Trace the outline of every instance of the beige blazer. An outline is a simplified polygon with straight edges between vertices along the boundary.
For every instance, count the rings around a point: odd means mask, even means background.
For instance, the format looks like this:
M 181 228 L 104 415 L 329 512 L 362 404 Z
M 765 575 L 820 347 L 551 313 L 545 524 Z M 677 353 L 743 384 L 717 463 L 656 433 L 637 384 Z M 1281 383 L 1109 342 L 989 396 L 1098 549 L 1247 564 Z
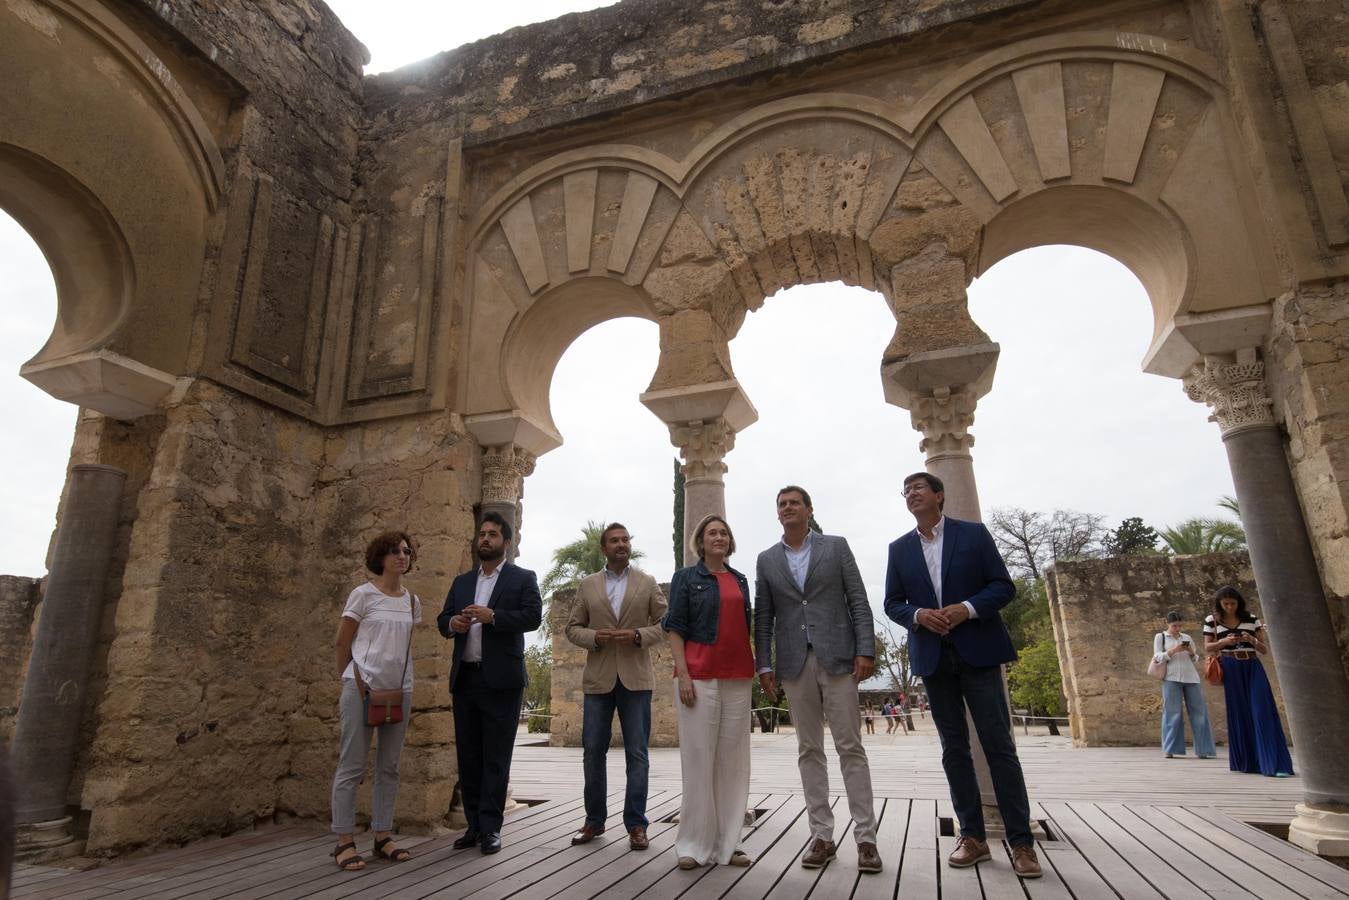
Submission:
M 599 694 L 611 692 L 619 679 L 627 690 L 652 690 L 654 682 L 650 650 L 667 637 L 660 624 L 667 607 L 667 601 L 654 578 L 630 565 L 627 583 L 617 619 L 612 611 L 606 591 L 603 570 L 583 578 L 578 588 L 578 597 L 565 630 L 567 640 L 589 652 L 583 674 L 583 693 Z M 596 630 L 616 628 L 633 629 L 640 633 L 640 645 L 610 643 L 598 647 L 595 638 Z

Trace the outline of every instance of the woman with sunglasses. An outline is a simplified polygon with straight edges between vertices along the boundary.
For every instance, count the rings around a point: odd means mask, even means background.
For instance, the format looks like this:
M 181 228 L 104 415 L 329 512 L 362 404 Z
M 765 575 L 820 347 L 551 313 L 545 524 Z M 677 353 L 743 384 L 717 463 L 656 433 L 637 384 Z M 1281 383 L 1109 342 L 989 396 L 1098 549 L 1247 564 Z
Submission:
M 413 628 L 421 619 L 421 603 L 401 581 L 416 560 L 412 539 L 403 531 L 385 531 L 369 543 L 364 564 L 374 577 L 352 590 L 345 605 L 336 638 L 336 665 L 342 679 L 340 706 L 341 729 L 339 760 L 332 787 L 332 830 L 337 836 L 337 846 L 331 853 L 340 869 L 353 872 L 366 866 L 354 843 L 356 791 L 362 777 L 372 737 L 379 732 L 374 775 L 371 828 L 375 835 L 374 854 L 395 863 L 409 859 L 410 853 L 392 843 L 392 820 L 398 786 L 399 761 L 410 713 L 413 672 L 410 655 Z M 397 723 L 368 726 L 363 701 L 366 691 L 395 691 L 402 685 L 402 718 Z

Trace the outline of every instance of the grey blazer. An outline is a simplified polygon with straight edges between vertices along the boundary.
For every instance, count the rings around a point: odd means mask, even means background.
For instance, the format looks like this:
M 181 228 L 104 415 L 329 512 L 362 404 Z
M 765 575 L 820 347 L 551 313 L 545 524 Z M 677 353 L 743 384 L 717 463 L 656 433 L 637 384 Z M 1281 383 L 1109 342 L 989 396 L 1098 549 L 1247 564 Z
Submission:
M 812 549 L 803 592 L 796 585 L 781 541 L 759 555 L 756 567 L 755 607 L 754 624 L 757 669 L 773 668 L 779 678 L 794 678 L 800 673 L 807 655 L 807 626 L 817 660 L 826 671 L 836 675 L 853 671 L 855 656 L 875 657 L 875 640 L 873 618 L 859 569 L 845 537 L 811 534 Z M 776 639 L 776 666 L 773 660 L 773 640 Z

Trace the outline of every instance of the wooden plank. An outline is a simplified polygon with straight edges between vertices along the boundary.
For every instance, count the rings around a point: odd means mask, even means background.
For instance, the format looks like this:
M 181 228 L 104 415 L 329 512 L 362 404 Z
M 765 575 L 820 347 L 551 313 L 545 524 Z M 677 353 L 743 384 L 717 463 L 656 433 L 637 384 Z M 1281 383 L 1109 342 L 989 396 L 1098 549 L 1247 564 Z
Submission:
M 921 800 L 911 803 L 905 841 L 901 858 L 897 898 L 930 898 L 938 896 L 939 877 L 938 873 L 936 801 Z
M 1306 898 L 1342 898 L 1344 894 L 1259 848 L 1249 845 L 1227 831 L 1180 807 L 1167 807 L 1160 810 L 1191 829 L 1196 837 L 1202 837 L 1250 870 L 1252 874 L 1242 876 L 1241 883 L 1264 897 L 1276 896 L 1289 891 Z M 1295 849 L 1289 846 L 1289 854 Z
M 886 799 L 878 809 L 877 847 L 884 867 L 881 873 L 869 873 L 859 876 L 852 900 L 887 900 L 894 897 L 897 890 L 906 835 L 909 823 L 910 801 L 906 799 Z
M 1128 832 L 1150 848 L 1175 869 L 1177 873 L 1210 897 L 1229 898 L 1250 898 L 1254 896 L 1196 853 L 1192 834 L 1173 820 L 1151 807 L 1137 809 L 1118 804 L 1102 805 L 1102 810 Z
M 1174 900 L 1204 900 L 1206 894 L 1187 879 L 1180 877 L 1174 867 L 1159 855 L 1159 848 L 1141 841 L 1104 812 L 1094 803 L 1071 804 L 1081 820 L 1114 850 L 1126 860 L 1134 870 L 1165 896 Z
M 1059 842 L 1039 845 L 1039 856 L 1043 869 L 1052 869 L 1057 877 L 1067 888 L 1073 897 L 1080 898 L 1117 897 L 1116 893 L 1077 849 Z
M 726 895 L 733 886 L 737 895 L 755 896 L 753 885 L 766 880 L 769 887 L 776 879 L 776 874 L 768 878 L 763 875 L 771 869 L 778 872 L 796 860 L 796 854 L 786 855 L 790 849 L 789 844 L 797 841 L 797 854 L 809 834 L 809 826 L 805 812 L 804 798 L 799 795 L 792 795 L 770 815 L 761 817 L 757 827 L 742 843 L 742 848 L 754 861 L 748 870 L 725 866 L 716 866 L 684 896 L 685 900 L 702 900 Z M 755 882 L 746 885 L 743 878 L 749 873 L 757 873 Z M 793 828 L 804 829 L 804 837 L 796 837 Z
M 1026 894 L 1022 881 L 1012 868 L 1010 848 L 1005 841 L 990 842 L 990 850 L 993 858 L 989 862 L 980 864 L 976 868 L 983 897 L 987 900 L 1025 900 Z
M 938 872 L 941 885 L 941 897 L 945 900 L 977 900 L 983 896 L 978 870 L 979 866 L 992 866 L 998 864 L 996 858 L 973 867 L 963 868 L 951 867 L 944 862 L 955 849 L 959 838 L 939 835 L 937 839 Z
M 801 897 L 813 896 L 817 885 L 829 870 L 834 870 L 839 880 L 854 884 L 857 876 L 855 847 L 851 838 L 851 819 L 836 836 L 836 857 L 821 869 L 806 869 L 799 864 L 799 859 L 789 864 L 779 880 L 764 896 L 776 900 L 796 900 Z M 831 799 L 831 807 L 836 808 L 844 805 L 834 795 Z M 812 842 L 808 831 L 806 841 L 807 847 Z M 809 828 L 808 815 L 803 817 Z
M 1161 900 L 1162 896 L 1141 878 L 1134 869 L 1064 803 L 1042 803 L 1058 832 L 1064 835 L 1106 882 L 1125 900 L 1136 898 L 1143 900 Z
M 1069 889 L 1048 857 L 1046 847 L 1055 846 L 1059 842 L 1037 842 L 1037 853 L 1043 872 L 1042 877 L 1038 879 L 1020 881 L 1021 887 L 1032 900 L 1070 900 L 1074 895 Z M 1086 863 L 1082 861 L 1084 868 Z
M 1278 857 L 1284 862 L 1349 895 L 1349 871 L 1310 853 L 1301 850 L 1260 829 L 1251 826 L 1242 821 L 1238 821 L 1214 809 L 1197 808 L 1190 811 L 1196 815 L 1224 830 L 1251 846 L 1259 848 Z

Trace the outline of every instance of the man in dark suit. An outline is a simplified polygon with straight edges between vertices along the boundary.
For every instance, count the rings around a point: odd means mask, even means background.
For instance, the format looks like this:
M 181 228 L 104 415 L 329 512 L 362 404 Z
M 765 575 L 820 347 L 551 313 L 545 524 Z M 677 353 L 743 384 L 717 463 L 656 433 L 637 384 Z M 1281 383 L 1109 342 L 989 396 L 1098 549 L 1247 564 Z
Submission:
M 1023 774 L 1009 727 L 1009 715 L 999 667 L 1017 657 L 999 611 L 1015 596 L 1015 587 L 990 533 L 982 524 L 943 517 L 944 487 L 939 478 L 923 471 L 904 479 L 904 497 L 918 527 L 890 544 L 884 606 L 887 616 L 908 629 L 911 670 L 922 678 L 943 749 L 942 761 L 960 828 L 960 839 L 947 864 L 965 868 L 990 858 L 965 714 L 967 705 L 987 760 L 1000 812 L 1004 820 L 1014 869 L 1021 878 L 1035 878 L 1041 875 L 1029 823 L 1029 805 Z
M 537 629 L 541 623 L 542 603 L 535 573 L 504 561 L 513 534 L 510 524 L 499 513 L 486 513 L 477 532 L 478 567 L 455 578 L 437 622 L 441 634 L 455 641 L 450 676 L 460 783 L 468 828 L 454 843 L 456 850 L 479 844 L 482 854 L 498 853 L 510 767 L 523 693 L 527 680 L 523 657 L 525 633 Z

